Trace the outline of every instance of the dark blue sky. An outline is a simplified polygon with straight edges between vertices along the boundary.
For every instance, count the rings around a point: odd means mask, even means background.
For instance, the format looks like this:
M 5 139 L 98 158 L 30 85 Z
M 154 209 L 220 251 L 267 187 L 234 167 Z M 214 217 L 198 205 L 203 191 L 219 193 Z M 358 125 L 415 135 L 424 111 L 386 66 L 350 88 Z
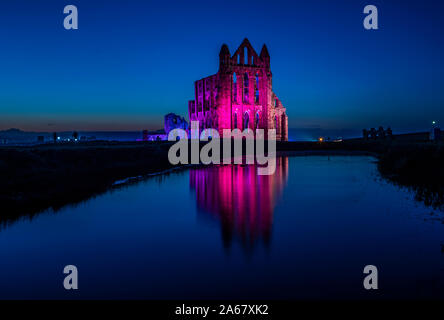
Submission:
M 290 128 L 359 129 L 372 126 L 389 125 L 399 131 L 427 129 L 432 120 L 444 120 L 444 82 L 443 5 L 441 1 L 372 0 L 250 1 L 148 1 L 120 0 L 36 1 L 13 0 L 0 3 L 0 129 L 15 127 L 28 130 L 50 131 L 71 130 L 134 130 L 162 128 L 162 116 L 170 111 L 187 116 L 187 101 L 193 98 L 193 80 L 216 73 L 218 68 L 218 54 L 222 43 L 228 43 L 231 54 L 246 36 L 258 52 L 265 42 L 270 52 L 274 90 L 287 108 Z M 363 8 L 369 3 L 379 8 L 379 31 L 368 31 L 363 28 Z M 68 31 L 63 28 L 63 7 L 69 4 L 77 5 L 79 12 L 79 30 Z

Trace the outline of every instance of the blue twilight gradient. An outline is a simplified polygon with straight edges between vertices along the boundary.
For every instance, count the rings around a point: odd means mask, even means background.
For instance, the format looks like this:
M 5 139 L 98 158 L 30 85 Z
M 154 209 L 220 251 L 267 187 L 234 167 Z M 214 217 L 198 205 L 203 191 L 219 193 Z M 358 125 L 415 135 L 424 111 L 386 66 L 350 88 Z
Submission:
M 36 1 L 13 0 L 0 3 L 0 129 L 15 127 L 30 130 L 133 130 L 162 127 L 162 115 L 171 112 L 187 115 L 187 100 L 193 98 L 193 81 L 218 71 L 218 54 L 222 43 L 227 43 L 232 53 L 246 36 L 258 52 L 265 42 L 270 52 L 274 89 L 288 109 L 289 126 L 299 128 L 352 129 L 390 124 L 395 130 L 419 130 L 427 128 L 432 120 L 444 120 L 444 85 L 443 4 L 437 1 L 375 0 L 254 1 L 140 1 L 94 0 Z M 367 32 L 363 27 L 363 9 L 366 4 L 378 5 L 380 30 Z M 63 7 L 70 3 L 79 8 L 79 30 L 68 31 L 63 28 Z

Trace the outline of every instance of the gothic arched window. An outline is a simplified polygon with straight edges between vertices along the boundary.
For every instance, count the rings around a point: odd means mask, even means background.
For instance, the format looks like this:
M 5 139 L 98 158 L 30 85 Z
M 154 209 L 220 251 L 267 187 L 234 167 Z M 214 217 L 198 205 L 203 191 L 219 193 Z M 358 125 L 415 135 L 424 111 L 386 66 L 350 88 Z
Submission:
M 249 64 L 248 61 L 249 63 L 248 58 L 248 51 L 247 47 L 244 47 L 244 64 L 247 65 Z
M 234 129 L 237 129 L 237 113 L 235 113 L 234 116 Z
M 286 117 L 285 112 L 283 115 L 282 113 L 281 120 L 281 135 L 283 136 L 287 133 L 285 132 L 286 130 Z
M 249 82 L 248 73 L 245 73 L 244 76 L 244 102 L 248 102 L 249 98 Z
M 243 126 L 244 130 L 247 129 L 248 129 L 249 123 L 249 116 L 248 112 L 246 112 L 244 113 Z
M 256 113 L 255 124 L 255 128 L 258 129 L 259 129 L 259 112 Z
M 237 102 L 237 77 L 235 71 L 233 74 L 233 101 Z
M 259 77 L 258 73 L 256 73 L 255 90 L 255 102 L 258 103 L 259 103 Z
M 275 123 L 276 131 L 278 131 L 279 127 L 278 117 L 276 114 L 275 119 L 275 121 L 276 125 Z

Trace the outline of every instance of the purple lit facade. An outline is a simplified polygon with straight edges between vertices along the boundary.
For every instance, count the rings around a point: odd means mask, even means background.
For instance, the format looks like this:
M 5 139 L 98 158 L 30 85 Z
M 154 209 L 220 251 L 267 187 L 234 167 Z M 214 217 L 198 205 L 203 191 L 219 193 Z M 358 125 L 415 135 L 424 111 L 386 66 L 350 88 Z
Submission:
M 243 130 L 248 128 L 253 130 L 258 129 L 264 129 L 267 138 L 269 129 L 276 129 L 276 140 L 281 141 L 288 141 L 288 118 L 286 114 L 286 110 L 272 89 L 272 75 L 270 67 L 270 58 L 266 45 L 263 46 L 259 56 L 246 38 L 231 57 L 227 44 L 223 45 L 219 54 L 220 64 L 218 73 L 195 82 L 195 100 L 188 101 L 189 121 L 199 121 L 199 127 L 200 131 L 206 128 L 216 128 L 222 137 L 223 129 L 238 129 Z

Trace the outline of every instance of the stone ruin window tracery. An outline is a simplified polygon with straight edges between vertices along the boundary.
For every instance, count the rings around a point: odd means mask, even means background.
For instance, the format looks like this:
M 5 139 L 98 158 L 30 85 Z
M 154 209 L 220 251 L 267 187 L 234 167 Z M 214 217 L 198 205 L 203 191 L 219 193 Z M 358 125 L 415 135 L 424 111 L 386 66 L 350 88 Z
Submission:
M 288 118 L 285 107 L 272 90 L 272 76 L 270 66 L 270 57 L 267 49 L 264 44 L 259 56 L 246 38 L 233 54 L 232 56 L 226 44 L 222 46 L 219 56 L 219 71 L 214 75 L 195 81 L 195 98 L 189 107 L 190 119 L 199 120 L 201 127 L 215 126 L 216 130 L 230 129 L 241 129 L 248 128 L 254 130 L 259 128 L 268 129 L 277 129 L 277 140 L 288 140 Z
M 250 102 L 249 101 L 249 84 L 248 73 L 245 73 L 244 76 L 244 97 L 243 101 L 246 103 Z
M 259 77 L 258 73 L 256 73 L 255 90 L 255 103 L 259 103 Z
M 245 112 L 244 115 L 243 124 L 243 128 L 244 130 L 249 128 L 249 116 L 248 112 Z
M 234 115 L 234 129 L 237 129 L 238 128 L 237 123 L 237 112 L 235 112 Z
M 237 103 L 237 79 L 236 74 L 234 71 L 233 78 L 233 101 Z

